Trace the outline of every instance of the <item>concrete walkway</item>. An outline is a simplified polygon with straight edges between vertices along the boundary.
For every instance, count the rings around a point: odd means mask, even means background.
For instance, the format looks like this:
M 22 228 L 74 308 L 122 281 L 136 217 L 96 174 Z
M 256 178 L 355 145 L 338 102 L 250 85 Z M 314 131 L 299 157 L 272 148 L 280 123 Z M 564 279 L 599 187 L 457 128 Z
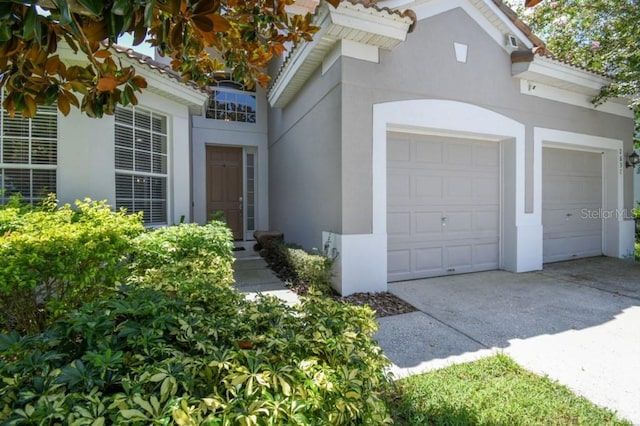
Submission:
M 259 293 L 278 297 L 291 306 L 300 302 L 297 294 L 287 288 L 281 280 L 273 273 L 259 254 L 249 248 L 244 250 L 234 252 L 236 259 L 234 266 L 234 272 L 235 286 L 240 293 L 245 293 L 247 298 L 251 300 L 256 298 Z
M 640 263 L 603 257 L 546 265 L 543 271 L 519 274 L 496 271 L 393 283 L 388 286 L 390 292 L 414 305 L 420 311 L 380 319 L 380 328 L 375 338 L 394 364 L 393 372 L 399 377 L 431 370 L 456 363 L 474 360 L 500 352 L 506 353 L 524 368 L 558 381 L 597 404 L 617 411 L 620 416 L 640 426 Z

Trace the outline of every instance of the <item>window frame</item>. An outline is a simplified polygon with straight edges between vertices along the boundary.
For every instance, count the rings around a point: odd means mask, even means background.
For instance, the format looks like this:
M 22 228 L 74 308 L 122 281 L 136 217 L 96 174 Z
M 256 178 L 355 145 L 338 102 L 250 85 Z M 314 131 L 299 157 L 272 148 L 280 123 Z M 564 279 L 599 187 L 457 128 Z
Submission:
M 60 120 L 56 104 L 49 106 L 40 106 L 34 118 L 27 118 L 17 117 L 11 118 L 5 110 L 0 111 L 0 203 L 6 203 L 11 196 L 20 193 L 22 201 L 31 204 L 39 202 L 50 193 L 57 193 L 59 180 L 58 171 L 59 151 Z M 28 181 L 29 191 L 28 195 L 18 190 L 7 194 L 6 189 L 7 171 L 23 171 L 28 172 Z M 21 153 L 27 157 L 25 162 L 6 162 L 6 146 L 7 140 L 23 142 L 27 145 L 26 153 Z M 7 120 L 26 120 L 26 135 L 6 135 Z M 35 189 L 34 173 L 49 170 L 48 177 L 43 178 L 53 183 L 53 188 L 49 188 L 45 193 L 39 193 L 45 186 Z M 44 117 L 53 117 L 54 129 L 50 134 L 44 135 L 44 131 L 33 131 L 38 128 L 38 120 Z M 34 154 L 36 141 L 48 149 L 42 158 L 50 157 L 49 163 L 44 160 L 38 161 Z M 4 98 L 4 88 L 0 92 L 0 103 Z
M 143 216 L 144 225 L 148 227 L 169 225 L 171 218 L 171 184 L 172 180 L 171 171 L 171 145 L 170 114 L 152 109 L 145 106 L 130 106 L 126 107 L 118 107 L 114 119 L 114 178 L 115 206 L 117 210 L 124 206 L 128 213 L 136 213 L 144 209 L 144 203 L 149 203 L 150 217 Z M 118 178 L 131 177 L 131 197 L 118 196 L 119 187 Z M 118 143 L 118 127 L 131 129 L 131 147 Z M 136 148 L 136 131 L 149 133 L 149 150 Z M 118 149 L 131 151 L 131 168 L 125 168 L 118 164 Z M 149 170 L 141 170 L 137 168 L 136 154 L 142 153 L 149 156 Z M 163 180 L 164 198 L 154 198 L 154 193 L 153 185 L 154 179 Z M 136 127 L 136 113 L 148 114 L 149 127 Z M 147 184 L 146 179 L 149 179 L 147 193 L 144 197 L 136 197 L 136 183 Z M 154 147 L 154 136 L 164 137 L 164 152 L 155 152 Z M 118 120 L 118 111 L 130 110 L 131 118 L 131 124 Z M 162 220 L 154 220 L 154 203 L 162 203 Z M 158 172 L 154 171 L 156 157 L 165 158 L 161 165 L 165 172 Z M 154 118 L 160 118 L 164 132 L 154 130 Z M 136 202 L 142 203 L 142 207 L 136 208 Z M 126 204 L 130 203 L 133 208 L 129 209 Z M 136 182 L 141 179 L 144 182 Z
M 205 111 L 205 118 L 227 122 L 253 125 L 257 123 L 258 117 L 258 108 L 256 92 L 228 86 L 225 85 L 211 86 L 211 92 Z M 254 106 L 253 111 L 238 112 L 237 110 L 212 108 L 212 105 L 215 101 L 215 97 L 217 93 L 221 93 L 229 95 L 239 96 L 249 96 L 253 98 Z M 236 102 L 229 101 L 224 103 L 227 105 L 232 104 L 237 106 L 242 105 L 247 105 Z M 238 120 L 238 114 L 243 114 L 246 118 L 243 120 Z M 221 118 L 217 115 L 220 114 L 226 115 L 226 118 Z M 253 116 L 253 120 L 249 119 Z

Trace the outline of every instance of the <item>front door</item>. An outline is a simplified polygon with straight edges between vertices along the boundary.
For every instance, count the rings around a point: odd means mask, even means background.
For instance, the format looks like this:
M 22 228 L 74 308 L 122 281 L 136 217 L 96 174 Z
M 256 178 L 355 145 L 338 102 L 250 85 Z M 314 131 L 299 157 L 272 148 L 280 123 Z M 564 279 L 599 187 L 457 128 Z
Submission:
M 242 148 L 236 148 L 208 146 L 206 152 L 206 158 L 207 170 L 206 175 L 207 205 L 207 218 L 214 216 L 221 213 L 231 229 L 236 240 L 243 240 L 243 168 L 242 161 L 243 153 Z

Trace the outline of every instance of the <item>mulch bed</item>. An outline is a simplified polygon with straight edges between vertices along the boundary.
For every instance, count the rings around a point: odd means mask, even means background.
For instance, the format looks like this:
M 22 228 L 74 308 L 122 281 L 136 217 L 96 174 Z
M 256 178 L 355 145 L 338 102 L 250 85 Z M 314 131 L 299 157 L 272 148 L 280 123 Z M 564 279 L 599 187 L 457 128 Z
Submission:
M 374 293 L 355 293 L 347 297 L 343 297 L 336 293 L 330 296 L 335 300 L 362 306 L 365 305 L 374 310 L 377 318 L 413 312 L 417 310 L 415 307 L 392 294 L 388 292 L 378 292 Z M 300 295 L 305 295 L 308 290 L 306 284 L 297 281 L 295 274 L 285 265 L 278 261 L 279 259 L 267 256 L 265 259 L 272 270 L 285 284 L 289 289 Z

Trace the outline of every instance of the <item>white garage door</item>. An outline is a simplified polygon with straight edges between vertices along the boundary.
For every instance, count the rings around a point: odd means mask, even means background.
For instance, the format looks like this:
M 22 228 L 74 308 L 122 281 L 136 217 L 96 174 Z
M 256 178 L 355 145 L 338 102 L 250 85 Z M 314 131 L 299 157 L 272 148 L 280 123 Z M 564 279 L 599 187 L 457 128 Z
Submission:
M 496 269 L 499 265 L 499 143 L 492 142 L 398 133 L 387 133 L 387 178 L 388 281 L 394 281 Z
M 583 257 L 602 255 L 602 155 L 598 153 L 552 148 L 543 148 L 542 209 L 543 239 L 543 262 L 551 262 Z

